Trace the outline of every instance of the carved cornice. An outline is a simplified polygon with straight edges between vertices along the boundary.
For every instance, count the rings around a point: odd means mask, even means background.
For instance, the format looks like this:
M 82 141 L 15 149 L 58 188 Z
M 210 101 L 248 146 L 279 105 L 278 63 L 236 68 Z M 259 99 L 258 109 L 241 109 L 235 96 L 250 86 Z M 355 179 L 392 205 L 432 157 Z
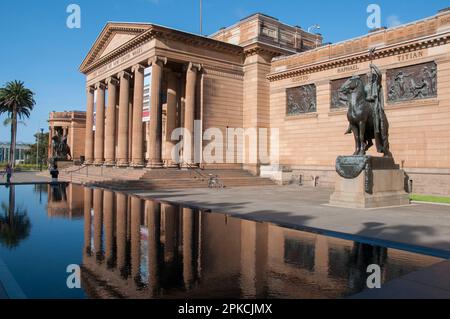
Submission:
M 293 52 L 282 48 L 280 47 L 272 46 L 258 42 L 257 42 L 244 47 L 244 55 L 245 57 L 249 57 L 255 55 L 268 55 L 272 58 L 278 57 L 284 55 L 289 55 L 293 54 Z
M 83 62 L 80 67 L 80 70 L 84 69 L 95 61 L 104 51 L 113 38 L 115 34 L 119 33 L 123 33 L 133 35 L 138 35 L 144 32 L 150 28 L 150 24 L 112 23 L 107 23 L 106 25 L 96 40 Z
M 190 45 L 209 49 L 236 55 L 242 55 L 244 49 L 240 46 L 231 44 L 209 38 L 172 29 L 156 25 L 148 24 L 150 25 L 146 25 L 147 29 L 139 34 L 135 37 L 103 57 L 95 60 L 99 53 L 95 54 L 94 47 L 102 47 L 101 39 L 103 35 L 99 36 L 99 38 L 91 51 L 85 59 L 80 67 L 80 72 L 86 74 L 99 67 L 112 61 L 113 60 L 126 54 L 137 48 L 144 43 L 156 38 L 163 40 L 173 40 L 182 42 Z
M 302 66 L 298 66 L 285 70 L 268 74 L 267 79 L 271 82 L 293 77 L 295 77 L 341 67 L 370 61 L 370 54 L 367 50 L 357 53 L 337 58 L 310 63 Z M 416 51 L 449 43 L 450 38 L 450 34 L 446 34 L 435 37 L 427 38 L 419 40 L 412 40 L 404 43 L 378 48 L 373 57 L 374 60 L 381 59 L 387 57 Z

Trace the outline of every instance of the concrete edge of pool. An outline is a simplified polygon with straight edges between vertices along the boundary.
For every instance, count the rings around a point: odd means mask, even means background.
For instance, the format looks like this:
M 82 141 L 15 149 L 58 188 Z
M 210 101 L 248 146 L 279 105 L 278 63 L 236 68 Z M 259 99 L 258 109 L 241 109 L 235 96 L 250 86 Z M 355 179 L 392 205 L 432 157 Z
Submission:
M 26 296 L 17 282 L 2 259 L 0 257 L 0 299 L 26 299 Z

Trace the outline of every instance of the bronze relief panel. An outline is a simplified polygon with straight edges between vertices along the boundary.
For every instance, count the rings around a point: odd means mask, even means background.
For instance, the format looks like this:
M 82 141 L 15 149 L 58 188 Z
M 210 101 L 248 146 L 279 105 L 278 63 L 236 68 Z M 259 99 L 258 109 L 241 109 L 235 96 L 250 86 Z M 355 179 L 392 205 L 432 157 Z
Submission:
M 389 103 L 393 103 L 403 101 L 417 100 L 421 99 L 437 97 L 437 66 L 435 62 L 429 62 L 405 67 L 388 70 L 386 76 L 387 80 L 387 99 Z
M 287 100 L 286 115 L 289 116 L 293 116 L 302 114 L 307 113 L 312 113 L 317 111 L 316 90 L 315 84 L 311 84 L 293 88 L 288 88 L 286 91 Z

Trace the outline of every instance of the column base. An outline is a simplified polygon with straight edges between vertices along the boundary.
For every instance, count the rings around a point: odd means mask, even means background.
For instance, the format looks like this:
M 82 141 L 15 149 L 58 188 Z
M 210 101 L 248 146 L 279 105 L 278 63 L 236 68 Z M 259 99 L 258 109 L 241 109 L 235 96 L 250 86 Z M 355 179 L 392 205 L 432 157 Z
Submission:
M 164 168 L 163 162 L 159 161 L 161 162 L 152 162 L 150 161 L 147 165 L 146 167 L 152 169 L 160 169 Z
M 140 168 L 144 168 L 145 166 L 144 162 L 142 161 L 135 161 L 137 162 L 132 162 L 130 163 L 130 167 L 138 169 Z
M 94 164 L 93 160 L 85 160 L 83 164 L 89 166 Z
M 115 166 L 116 165 L 115 161 L 105 161 L 104 166 L 111 167 Z
M 118 162 L 117 164 L 116 162 L 116 167 L 122 168 L 130 166 L 129 165 L 129 163 L 127 162 Z
M 104 161 L 102 160 L 95 160 L 93 164 L 95 166 L 102 166 L 104 163 Z

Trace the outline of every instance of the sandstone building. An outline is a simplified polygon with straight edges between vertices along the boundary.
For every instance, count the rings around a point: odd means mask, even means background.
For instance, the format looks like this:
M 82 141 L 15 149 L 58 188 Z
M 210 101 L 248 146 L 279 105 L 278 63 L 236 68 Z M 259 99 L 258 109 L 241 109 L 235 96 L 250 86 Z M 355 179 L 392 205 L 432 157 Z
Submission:
M 369 49 L 375 48 L 374 62 L 383 73 L 386 112 L 389 120 L 391 149 L 397 162 L 407 171 L 417 192 L 444 194 L 450 193 L 450 30 L 450 10 L 442 10 L 434 16 L 393 28 L 376 30 L 360 37 L 333 44 L 323 45 L 321 36 L 282 23 L 276 19 L 262 14 L 255 14 L 208 37 L 196 35 L 153 24 L 121 23 L 107 23 L 80 67 L 80 71 L 86 75 L 87 91 L 87 106 L 84 156 L 87 164 L 144 168 L 173 167 L 172 148 L 179 140 L 171 140 L 174 128 L 183 127 L 191 132 L 199 119 L 201 133 L 217 127 L 228 140 L 227 128 L 266 129 L 279 132 L 279 154 L 276 162 L 264 160 L 250 161 L 249 137 L 242 147 L 243 159 L 238 158 L 232 163 L 207 163 L 211 166 L 223 166 L 247 169 L 256 174 L 262 173 L 283 179 L 312 178 L 323 186 L 332 186 L 334 179 L 334 163 L 337 155 L 352 154 L 353 137 L 343 135 L 347 127 L 346 108 L 339 100 L 337 90 L 348 77 L 368 73 L 370 60 Z M 204 149 L 211 141 L 192 138 L 183 139 L 184 146 L 193 146 L 197 141 Z M 197 162 L 194 154 L 182 160 L 189 165 Z

